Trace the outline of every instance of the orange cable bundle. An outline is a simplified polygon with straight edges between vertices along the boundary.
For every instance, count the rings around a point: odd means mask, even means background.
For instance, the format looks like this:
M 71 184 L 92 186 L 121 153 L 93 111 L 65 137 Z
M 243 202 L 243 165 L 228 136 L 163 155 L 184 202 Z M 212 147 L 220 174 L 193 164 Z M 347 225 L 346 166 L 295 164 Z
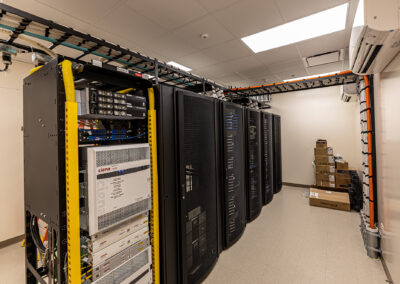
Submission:
M 364 76 L 366 96 L 367 122 L 368 145 L 368 159 L 369 181 L 369 206 L 370 228 L 375 228 L 374 209 L 374 201 L 373 184 L 372 155 L 372 137 L 371 114 L 371 109 L 370 92 L 369 88 L 370 88 L 368 76 Z

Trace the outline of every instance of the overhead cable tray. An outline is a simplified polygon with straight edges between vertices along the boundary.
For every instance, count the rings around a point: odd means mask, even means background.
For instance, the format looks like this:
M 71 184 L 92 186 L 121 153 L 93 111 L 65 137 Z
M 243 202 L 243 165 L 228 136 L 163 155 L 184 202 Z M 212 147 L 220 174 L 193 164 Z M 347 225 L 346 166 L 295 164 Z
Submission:
M 209 91 L 213 89 L 220 90 L 225 90 L 224 87 L 206 79 L 179 69 L 131 50 L 95 37 L 89 34 L 82 33 L 73 29 L 36 16 L 7 5 L 0 3 L 0 36 L 5 34 L 8 40 L 0 40 L 0 43 L 20 47 L 28 42 L 29 44 L 53 57 L 57 54 L 62 55 L 76 62 L 88 63 L 94 60 L 116 66 L 119 71 L 139 76 L 147 73 L 147 78 L 154 80 L 157 83 L 162 83 L 175 86 L 197 92 Z
M 320 88 L 341 85 L 355 83 L 357 80 L 358 76 L 350 71 L 345 71 L 333 74 L 325 76 L 316 77 L 312 78 L 271 84 L 248 87 L 230 89 L 229 91 L 225 91 L 225 95 L 232 98 L 254 97 L 274 94 L 290 92 L 304 90 Z

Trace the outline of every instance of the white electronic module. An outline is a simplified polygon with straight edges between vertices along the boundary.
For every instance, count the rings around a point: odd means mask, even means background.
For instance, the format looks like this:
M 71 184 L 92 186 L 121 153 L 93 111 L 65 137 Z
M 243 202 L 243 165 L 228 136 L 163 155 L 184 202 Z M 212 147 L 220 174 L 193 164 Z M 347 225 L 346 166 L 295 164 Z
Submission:
M 127 144 L 127 145 L 93 147 L 87 148 L 87 217 L 89 235 L 92 235 L 140 214 L 146 212 L 151 209 L 151 187 L 150 164 L 150 150 L 148 144 Z

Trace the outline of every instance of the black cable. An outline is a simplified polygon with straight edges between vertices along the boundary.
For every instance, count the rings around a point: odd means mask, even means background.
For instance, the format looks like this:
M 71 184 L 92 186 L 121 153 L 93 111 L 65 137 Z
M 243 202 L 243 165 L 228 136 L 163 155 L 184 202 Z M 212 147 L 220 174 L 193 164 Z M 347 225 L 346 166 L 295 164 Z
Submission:
M 32 239 L 35 245 L 39 250 L 39 251 L 43 253 L 46 251 L 46 247 L 43 244 L 41 240 L 39 232 L 39 228 L 37 220 L 35 216 L 32 216 L 31 219 L 30 224 L 30 228 Z

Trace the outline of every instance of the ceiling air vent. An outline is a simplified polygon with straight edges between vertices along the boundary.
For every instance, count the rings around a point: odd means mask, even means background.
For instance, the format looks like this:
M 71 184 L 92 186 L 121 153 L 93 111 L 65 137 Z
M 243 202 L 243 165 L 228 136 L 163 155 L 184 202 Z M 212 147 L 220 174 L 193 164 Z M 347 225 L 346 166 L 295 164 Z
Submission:
M 325 53 L 314 55 L 309 57 L 303 58 L 303 61 L 305 65 L 305 67 L 310 67 L 322 65 L 336 62 L 344 60 L 343 59 L 343 54 L 344 56 L 343 48 L 339 50 L 333 51 Z

